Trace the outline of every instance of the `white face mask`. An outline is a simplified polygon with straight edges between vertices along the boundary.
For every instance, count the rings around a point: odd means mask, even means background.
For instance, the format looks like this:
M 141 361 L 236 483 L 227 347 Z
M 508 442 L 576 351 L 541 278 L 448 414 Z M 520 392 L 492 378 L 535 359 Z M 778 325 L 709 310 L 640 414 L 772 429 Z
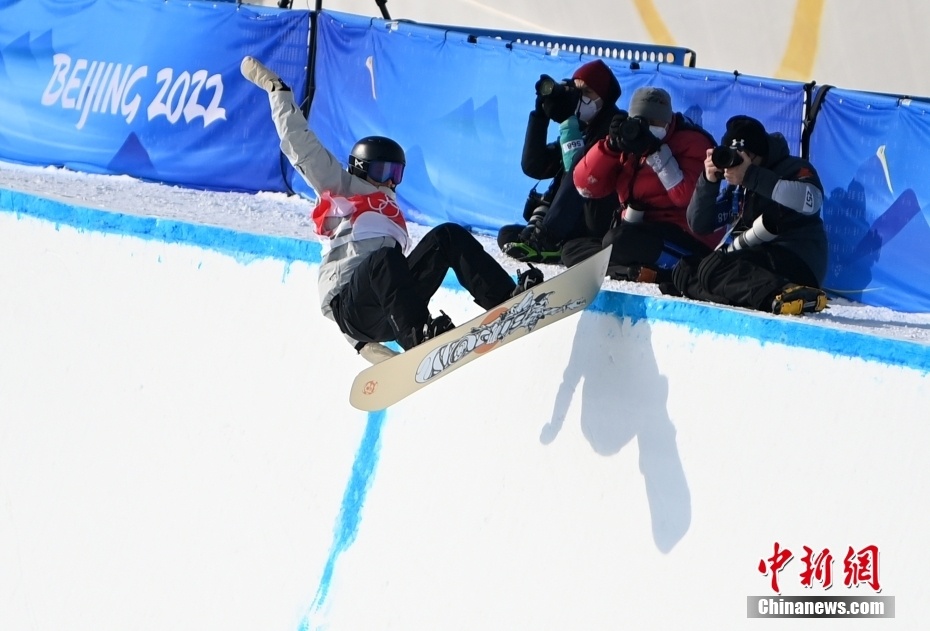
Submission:
M 596 115 L 600 108 L 600 99 L 593 99 L 581 97 L 579 102 L 577 114 L 578 118 L 583 122 L 587 123 Z
M 658 140 L 662 140 L 665 138 L 667 131 L 664 126 L 658 126 L 650 125 L 649 129 L 653 136 L 655 136 Z

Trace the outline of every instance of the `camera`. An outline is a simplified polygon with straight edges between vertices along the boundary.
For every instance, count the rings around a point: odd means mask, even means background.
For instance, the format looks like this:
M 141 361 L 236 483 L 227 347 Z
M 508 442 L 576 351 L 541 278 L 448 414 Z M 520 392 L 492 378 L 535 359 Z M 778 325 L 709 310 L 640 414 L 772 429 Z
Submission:
M 567 80 L 562 82 L 558 82 L 548 75 L 543 75 L 537 83 L 537 94 L 543 97 L 560 96 L 564 93 L 569 94 L 576 92 L 580 95 L 580 91 L 575 87 L 574 83 Z
M 650 133 L 648 120 L 638 117 L 630 117 L 623 121 L 620 127 L 619 133 L 623 141 L 627 143 L 635 144 L 636 141 L 641 139 L 645 135 Z
M 742 164 L 743 158 L 735 147 L 719 146 L 713 149 L 711 157 L 712 162 L 718 169 L 728 169 Z
M 551 202 L 547 193 L 539 193 L 534 186 L 530 191 L 524 206 L 523 215 L 525 221 L 529 222 L 537 208 L 541 206 L 549 206 Z
M 546 76 L 541 77 L 537 90 L 540 96 L 549 96 L 552 92 L 554 88 L 558 85 L 556 81 L 550 77 Z

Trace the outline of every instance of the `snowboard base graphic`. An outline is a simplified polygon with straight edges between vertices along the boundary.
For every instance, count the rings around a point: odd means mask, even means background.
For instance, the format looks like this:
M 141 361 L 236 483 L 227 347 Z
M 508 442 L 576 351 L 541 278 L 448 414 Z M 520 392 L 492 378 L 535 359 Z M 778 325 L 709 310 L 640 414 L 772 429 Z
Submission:
M 384 409 L 492 350 L 585 309 L 593 302 L 604 280 L 611 250 L 607 248 L 582 262 L 514 297 L 461 325 L 396 356 L 367 368 L 357 375 L 350 389 L 350 404 L 364 412 Z

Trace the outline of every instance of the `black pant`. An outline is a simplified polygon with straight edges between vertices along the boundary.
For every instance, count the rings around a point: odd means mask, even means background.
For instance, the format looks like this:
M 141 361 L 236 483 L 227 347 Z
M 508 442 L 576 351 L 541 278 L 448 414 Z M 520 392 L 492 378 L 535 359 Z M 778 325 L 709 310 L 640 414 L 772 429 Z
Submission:
M 555 244 L 559 244 L 568 239 L 580 236 L 585 232 L 585 200 L 574 185 L 570 171 L 562 177 L 560 183 L 542 223 L 544 229 Z
M 362 342 L 406 341 L 411 329 L 422 330 L 430 315 L 428 303 L 442 283 L 449 269 L 453 270 L 459 282 L 482 308 L 489 309 L 507 300 L 516 286 L 512 278 L 468 231 L 456 224 L 446 223 L 431 229 L 420 241 L 409 256 L 405 257 L 400 247 L 383 248 L 373 253 L 360 264 L 351 279 L 332 301 L 335 320 L 345 334 Z
M 646 266 L 654 268 L 671 267 L 678 259 L 689 256 L 703 256 L 710 253 L 711 249 L 675 224 L 655 222 L 632 223 L 621 221 L 607 232 L 602 240 L 588 238 L 574 239 L 564 245 L 562 251 L 562 260 L 569 268 L 612 244 L 613 248 L 610 259 L 610 266 Z
M 718 251 L 702 259 L 682 259 L 673 271 L 673 280 L 676 288 L 684 295 L 691 298 L 724 304 L 746 307 L 771 313 L 772 301 L 789 283 L 819 288 L 819 283 L 811 270 L 799 257 L 786 248 L 772 244 L 763 245 L 728 253 Z
M 609 202 L 590 200 L 582 197 L 573 183 L 571 173 L 563 175 L 552 201 L 542 221 L 541 228 L 547 240 L 546 245 L 556 250 L 565 242 L 575 239 L 594 236 L 598 238 L 607 232 L 619 204 L 613 196 Z M 508 243 L 516 241 L 527 224 L 510 224 L 502 227 L 498 234 L 498 244 L 502 249 Z

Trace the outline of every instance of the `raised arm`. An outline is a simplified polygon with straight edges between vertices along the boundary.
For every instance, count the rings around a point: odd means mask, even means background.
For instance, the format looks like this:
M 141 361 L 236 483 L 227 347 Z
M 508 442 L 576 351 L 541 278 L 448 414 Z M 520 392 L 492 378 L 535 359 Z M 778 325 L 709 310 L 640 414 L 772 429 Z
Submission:
M 347 172 L 342 163 L 327 149 L 321 143 L 313 131 L 309 129 L 306 118 L 296 104 L 292 92 L 275 90 L 269 93 L 272 116 L 280 141 L 280 148 L 295 169 L 314 189 L 317 193 L 328 192 L 338 195 L 347 195 L 372 192 L 373 187 Z

